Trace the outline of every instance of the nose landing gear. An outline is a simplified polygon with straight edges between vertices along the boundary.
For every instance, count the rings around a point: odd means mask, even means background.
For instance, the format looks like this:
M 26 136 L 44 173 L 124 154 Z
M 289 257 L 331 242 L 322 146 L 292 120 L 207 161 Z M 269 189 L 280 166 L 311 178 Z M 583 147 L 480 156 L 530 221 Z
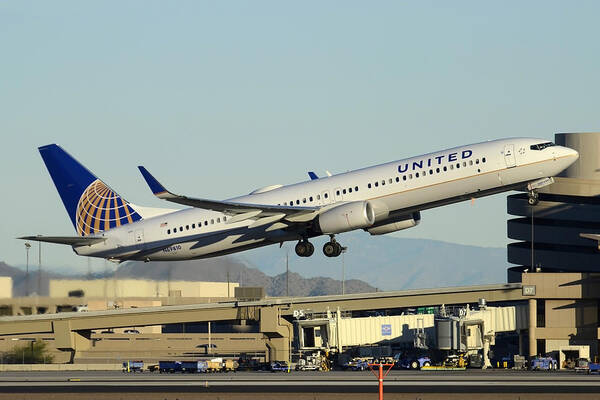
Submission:
M 342 252 L 342 246 L 336 241 L 334 236 L 330 235 L 331 239 L 330 241 L 326 243 L 323 247 L 323 253 L 328 257 L 335 257 L 339 256 Z
M 532 190 L 528 192 L 528 204 L 532 206 L 534 206 L 538 204 L 539 200 L 539 195 L 536 191 Z

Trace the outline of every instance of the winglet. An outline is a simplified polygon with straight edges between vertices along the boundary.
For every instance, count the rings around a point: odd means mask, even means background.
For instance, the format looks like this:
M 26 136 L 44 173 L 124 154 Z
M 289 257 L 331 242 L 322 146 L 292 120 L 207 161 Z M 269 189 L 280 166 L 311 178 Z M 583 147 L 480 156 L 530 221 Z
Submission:
M 167 198 L 173 195 L 149 173 L 146 168 L 142 166 L 137 166 L 143 176 L 146 182 L 150 188 L 154 195 L 160 198 Z
M 309 171 L 308 174 L 311 180 L 315 180 L 319 179 L 317 175 L 313 171 Z

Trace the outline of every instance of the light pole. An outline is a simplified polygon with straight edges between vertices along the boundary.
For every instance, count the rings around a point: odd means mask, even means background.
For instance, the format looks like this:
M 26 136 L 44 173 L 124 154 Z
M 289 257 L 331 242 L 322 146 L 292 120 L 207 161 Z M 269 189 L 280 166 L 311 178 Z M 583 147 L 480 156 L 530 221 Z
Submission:
M 31 245 L 29 242 L 25 242 L 26 254 L 26 275 L 25 280 L 26 280 L 25 284 L 26 288 L 25 287 L 27 297 L 29 294 L 29 251 L 31 247 Z
M 342 295 L 346 294 L 345 293 L 345 259 L 344 254 L 347 252 L 348 248 L 349 247 L 342 247 L 341 253 L 342 257 Z

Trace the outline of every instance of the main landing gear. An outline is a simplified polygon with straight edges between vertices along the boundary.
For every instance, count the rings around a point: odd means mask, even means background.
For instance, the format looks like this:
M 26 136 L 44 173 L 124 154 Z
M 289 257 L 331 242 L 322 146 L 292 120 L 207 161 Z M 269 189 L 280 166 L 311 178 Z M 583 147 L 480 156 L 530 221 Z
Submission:
M 328 257 L 335 257 L 339 256 L 342 252 L 342 247 L 335 239 L 334 235 L 330 235 L 331 239 L 330 241 L 326 243 L 323 247 L 323 253 Z
M 334 235 L 330 235 L 331 240 L 323 245 L 323 253 L 328 257 L 336 257 L 340 255 L 344 249 L 335 239 Z M 296 244 L 295 249 L 296 254 L 301 257 L 310 257 L 314 252 L 314 245 L 307 240 L 303 239 Z
M 297 243 L 295 247 L 295 251 L 298 256 L 303 257 L 310 257 L 314 252 L 314 245 L 306 240 L 302 240 Z
M 539 194 L 534 190 L 532 190 L 528 192 L 528 203 L 529 205 L 534 206 L 538 204 L 539 200 Z

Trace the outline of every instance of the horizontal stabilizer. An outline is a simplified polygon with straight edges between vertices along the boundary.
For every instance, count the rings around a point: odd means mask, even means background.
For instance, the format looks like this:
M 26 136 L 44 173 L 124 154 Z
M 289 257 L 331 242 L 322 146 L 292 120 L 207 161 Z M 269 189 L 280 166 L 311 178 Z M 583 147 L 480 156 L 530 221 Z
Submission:
M 75 246 L 80 246 L 91 245 L 102 242 L 106 240 L 106 238 L 95 237 L 63 236 L 27 236 L 23 237 L 19 237 L 18 239 L 34 241 L 51 243 L 68 245 Z

